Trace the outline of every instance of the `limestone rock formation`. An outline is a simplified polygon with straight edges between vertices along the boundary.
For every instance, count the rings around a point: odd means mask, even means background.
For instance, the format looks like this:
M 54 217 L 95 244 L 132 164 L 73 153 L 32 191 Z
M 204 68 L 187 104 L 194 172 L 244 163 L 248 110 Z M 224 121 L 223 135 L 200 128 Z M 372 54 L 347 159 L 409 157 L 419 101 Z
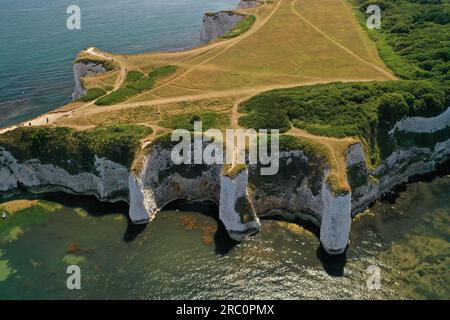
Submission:
M 86 92 L 85 88 L 84 88 L 82 83 L 81 78 L 85 76 L 94 75 L 102 73 L 107 72 L 106 68 L 101 64 L 97 64 L 93 62 L 78 62 L 73 65 L 73 69 L 75 85 L 74 91 L 72 95 L 72 100 L 76 100 L 83 96 Z
M 222 11 L 214 13 L 207 13 L 203 16 L 201 33 L 200 36 L 201 42 L 205 44 L 214 39 L 218 38 L 226 33 L 238 22 L 242 20 L 245 16 L 228 11 Z
M 135 223 L 148 223 L 167 204 L 177 199 L 187 199 L 195 201 L 209 200 L 218 204 L 219 216 L 231 238 L 240 241 L 260 229 L 259 218 L 276 216 L 291 220 L 301 219 L 309 221 L 320 227 L 320 239 L 325 250 L 332 255 L 342 253 L 347 245 L 352 216 L 361 211 L 397 185 L 408 182 L 413 176 L 435 172 L 437 166 L 450 162 L 450 138 L 447 132 L 449 125 L 445 120 L 439 132 L 427 129 L 443 123 L 450 109 L 435 118 L 419 118 L 403 119 L 390 134 L 396 148 L 375 168 L 368 168 L 362 146 L 358 143 L 350 146 L 347 151 L 347 174 L 351 192 L 335 193 L 329 185 L 327 179 L 330 170 L 326 159 L 310 156 L 302 150 L 280 151 L 280 171 L 275 176 L 260 176 L 260 165 L 248 165 L 235 174 L 225 174 L 222 165 L 187 164 L 175 165 L 171 158 L 172 145 L 157 143 L 151 144 L 132 170 L 105 158 L 96 157 L 90 169 L 72 173 L 54 164 L 44 163 L 39 159 L 20 161 L 0 145 L 0 192 L 8 192 L 21 186 L 33 191 L 60 191 L 83 195 L 93 195 L 104 201 L 127 201 L 130 205 L 130 218 Z M 428 140 L 421 136 L 412 144 L 403 142 L 405 131 L 410 139 L 425 134 Z

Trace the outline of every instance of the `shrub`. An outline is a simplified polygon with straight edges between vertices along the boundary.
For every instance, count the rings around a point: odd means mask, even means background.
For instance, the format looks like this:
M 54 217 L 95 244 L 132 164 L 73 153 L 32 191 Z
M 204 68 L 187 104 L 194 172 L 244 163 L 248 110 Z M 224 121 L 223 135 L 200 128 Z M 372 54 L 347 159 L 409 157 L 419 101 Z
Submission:
M 86 102 L 92 101 L 97 99 L 102 96 L 103 96 L 107 93 L 104 89 L 100 88 L 90 88 L 92 89 L 88 89 L 85 95 L 78 99 L 79 101 Z
M 393 33 L 408 33 L 410 30 L 409 25 L 408 25 L 404 22 L 400 22 L 393 26 L 390 31 Z
M 142 72 L 138 71 L 128 71 L 125 78 L 125 82 L 130 83 L 136 82 L 137 81 L 143 77 L 145 75 Z
M 151 133 L 151 129 L 143 126 L 129 125 L 115 125 L 111 126 L 103 126 L 93 129 L 85 131 L 77 131 L 73 129 L 61 127 L 21 127 L 0 135 L 0 146 L 12 153 L 14 157 L 20 161 L 26 161 L 32 159 L 39 159 L 41 163 L 52 164 L 64 168 L 70 173 L 74 174 L 85 171 L 90 172 L 94 172 L 94 159 L 96 154 L 99 157 L 104 157 L 125 166 L 130 167 L 134 157 L 135 152 L 140 146 L 140 139 Z
M 134 88 L 130 87 L 123 87 L 101 98 L 95 102 L 96 105 L 101 106 L 111 105 L 119 103 L 127 100 L 133 96 L 139 93 L 140 91 Z
M 96 105 L 100 106 L 111 105 L 123 102 L 136 95 L 143 91 L 152 89 L 156 80 L 161 77 L 164 77 L 176 71 L 177 67 L 168 65 L 154 70 L 150 72 L 148 77 L 139 71 L 129 71 L 122 87 L 115 91 L 96 101 Z
M 173 73 L 178 69 L 176 66 L 168 65 L 166 66 L 164 66 L 151 71 L 148 76 L 151 78 L 155 78 L 154 79 L 167 76 Z
M 400 119 L 408 113 L 409 109 L 408 105 L 404 97 L 399 93 L 388 93 L 384 94 L 381 98 L 378 106 L 378 110 L 380 115 L 380 119 L 386 123 L 391 123 L 396 121 Z

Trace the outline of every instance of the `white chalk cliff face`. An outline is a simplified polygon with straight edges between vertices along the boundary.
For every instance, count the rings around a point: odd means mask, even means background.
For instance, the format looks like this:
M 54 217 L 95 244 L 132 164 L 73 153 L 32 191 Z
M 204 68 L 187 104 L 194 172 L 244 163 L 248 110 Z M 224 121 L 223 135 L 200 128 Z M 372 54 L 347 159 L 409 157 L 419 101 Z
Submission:
M 94 172 L 80 172 L 73 175 L 64 169 L 52 164 L 41 163 L 40 159 L 34 159 L 23 162 L 16 160 L 12 154 L 0 147 L 0 191 L 7 191 L 15 189 L 20 186 L 24 187 L 32 191 L 61 191 L 81 195 L 91 195 L 96 196 L 99 200 L 110 201 L 128 200 L 128 177 L 129 173 L 128 169 L 121 165 L 108 160 L 109 159 L 95 157 L 95 163 L 93 164 Z
M 445 112 L 435 117 L 428 118 L 420 117 L 413 117 L 404 119 L 396 123 L 390 134 L 392 134 L 396 131 L 400 131 L 416 133 L 432 133 L 444 129 L 450 125 L 450 107 Z
M 254 190 L 251 199 L 258 217 L 282 217 L 288 220 L 294 221 L 298 219 L 311 222 L 320 228 L 320 239 L 325 250 L 330 254 L 339 254 L 345 251 L 347 246 L 349 233 L 351 225 L 351 193 L 339 194 L 334 194 L 329 187 L 327 180 L 329 170 L 327 162 L 310 159 L 302 150 L 292 150 L 280 152 L 280 172 L 275 176 L 259 176 L 259 166 L 255 165 L 249 166 L 250 176 L 249 180 Z
M 412 177 L 426 174 L 434 172 L 438 166 L 450 161 L 450 136 L 443 131 L 450 129 L 450 108 L 438 116 L 430 118 L 416 117 L 410 118 L 406 118 L 398 122 L 390 132 L 390 136 L 398 146 L 388 157 L 383 160 L 380 166 L 370 171 L 368 171 L 360 143 L 349 149 L 347 165 L 348 169 L 349 183 L 352 189 L 352 213 L 355 214 L 363 209 L 386 193 L 391 191 L 395 187 L 409 181 Z M 444 132 L 440 141 L 432 141 L 423 146 L 419 139 L 415 145 L 400 146 L 403 142 L 404 137 L 412 137 L 413 140 L 416 135 L 425 136 L 429 138 L 436 136 L 440 132 Z M 369 174 L 376 179 L 368 179 Z M 402 136 L 396 137 L 397 134 L 402 134 Z
M 201 42 L 205 44 L 212 40 L 220 37 L 226 33 L 238 22 L 244 19 L 244 16 L 242 15 L 227 11 L 221 11 L 214 13 L 208 13 L 203 16 L 201 33 L 200 36 Z
M 347 174 L 351 192 L 340 194 L 334 194 L 327 182 L 329 168 L 327 162 L 318 158 L 310 158 L 303 150 L 280 151 L 280 170 L 276 176 L 261 176 L 259 165 L 248 165 L 247 169 L 230 176 L 224 174 L 222 165 L 174 165 L 171 159 L 172 146 L 156 143 L 149 148 L 134 171 L 104 158 L 95 157 L 91 169 L 84 172 L 70 172 L 53 164 L 42 163 L 38 158 L 20 162 L 11 153 L 0 146 L 0 191 L 5 192 L 23 187 L 33 191 L 60 191 L 83 195 L 92 195 L 103 201 L 127 201 L 130 205 L 130 218 L 135 223 L 146 223 L 153 219 L 162 208 L 173 200 L 188 199 L 195 201 L 209 200 L 218 204 L 219 216 L 231 238 L 239 241 L 260 230 L 259 218 L 278 216 L 291 220 L 300 219 L 309 221 L 320 227 L 320 240 L 325 250 L 330 254 L 341 254 L 347 246 L 352 216 L 363 210 L 378 198 L 398 185 L 409 181 L 412 176 L 435 172 L 436 168 L 450 161 L 450 137 L 444 133 L 427 145 L 399 146 L 383 160 L 379 167 L 369 170 L 360 143 L 350 146 L 347 153 Z M 413 133 L 435 137 L 440 132 L 446 133 L 449 128 L 448 123 L 438 132 L 422 133 L 433 125 L 432 120 L 438 125 L 442 123 L 442 115 L 434 118 L 419 118 L 403 119 L 402 123 L 414 122 Z M 398 132 L 408 132 L 397 129 L 391 134 L 394 141 Z M 406 128 L 398 123 L 397 128 Z M 448 115 L 448 109 L 443 115 Z
M 237 9 L 246 9 L 253 8 L 260 5 L 259 1 L 253 0 L 241 0 L 237 7 Z
M 76 100 L 85 95 L 86 91 L 82 84 L 81 78 L 85 76 L 94 75 L 102 73 L 107 72 L 106 68 L 102 65 L 91 62 L 86 63 L 82 62 L 78 62 L 73 65 L 74 78 L 75 82 L 75 88 L 71 99 Z
M 237 241 L 240 241 L 247 236 L 255 233 L 260 230 L 260 222 L 256 215 L 247 193 L 248 181 L 248 170 L 243 170 L 235 176 L 220 176 L 220 194 L 219 215 L 220 219 L 224 224 L 231 238 Z
M 351 193 L 342 194 L 335 195 L 326 183 L 324 183 L 321 192 L 322 194 L 323 210 L 321 214 L 320 235 L 320 240 L 326 251 L 330 254 L 340 254 L 344 252 L 348 242 L 351 224 Z
M 219 205 L 219 217 L 231 237 L 236 240 L 241 240 L 246 236 L 259 230 L 259 222 L 256 216 L 252 215 L 247 212 L 236 210 L 236 203 L 240 197 L 246 194 L 247 186 L 245 173 L 240 174 L 236 179 L 225 178 L 221 175 L 222 165 L 175 165 L 171 158 L 171 149 L 155 146 L 148 155 L 142 158 L 140 170 L 131 174 L 129 179 L 130 201 L 130 218 L 135 223 L 145 223 L 155 218 L 156 214 L 167 204 L 178 199 L 187 199 L 193 201 L 212 201 Z M 242 216 L 251 216 L 250 221 L 243 221 Z

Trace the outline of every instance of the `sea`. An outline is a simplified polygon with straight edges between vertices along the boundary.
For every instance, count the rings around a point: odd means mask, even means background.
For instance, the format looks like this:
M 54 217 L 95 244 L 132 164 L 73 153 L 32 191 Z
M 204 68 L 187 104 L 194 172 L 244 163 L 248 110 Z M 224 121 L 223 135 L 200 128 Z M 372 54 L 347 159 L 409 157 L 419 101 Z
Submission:
M 320 244 L 317 229 L 301 221 L 285 222 L 275 217 L 261 221 L 262 227 L 260 232 L 240 244 L 230 239 L 218 217 L 218 207 L 212 203 L 194 203 L 179 201 L 170 204 L 148 225 L 133 225 L 127 217 L 128 207 L 125 203 L 102 203 L 91 197 L 79 197 L 60 194 L 35 195 L 21 192 L 7 199 L 0 200 L 0 209 L 8 213 L 5 219 L 0 219 L 0 300 L 7 299 L 450 299 L 450 176 L 409 184 L 394 197 L 380 201 L 354 219 L 350 236 L 350 245 L 344 254 L 332 257 L 326 254 Z M 81 49 L 92 46 L 111 52 L 132 53 L 153 50 L 181 50 L 198 45 L 203 12 L 234 8 L 238 1 L 226 0 L 0 0 L 0 128 L 31 118 L 69 102 L 74 84 L 71 63 Z M 74 3 L 81 8 L 81 30 L 67 30 L 67 7 Z M 78 266 L 80 274 L 80 289 L 73 289 L 69 266 Z
M 74 86 L 72 63 L 76 56 L 82 49 L 94 46 L 109 52 L 129 54 L 147 51 L 175 51 L 194 47 L 200 44 L 200 32 L 203 13 L 235 8 L 239 0 L 178 0 L 174 1 L 156 0 L 0 0 L 0 128 L 30 119 L 70 102 Z M 67 22 L 73 12 L 67 13 L 67 9 L 74 4 L 80 8 L 80 29 L 68 29 Z

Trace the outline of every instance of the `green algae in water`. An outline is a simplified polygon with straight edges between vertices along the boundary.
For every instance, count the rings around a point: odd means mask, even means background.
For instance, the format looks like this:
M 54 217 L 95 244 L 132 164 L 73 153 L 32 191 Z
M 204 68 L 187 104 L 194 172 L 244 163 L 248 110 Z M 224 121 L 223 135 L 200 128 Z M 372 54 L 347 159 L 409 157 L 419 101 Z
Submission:
M 123 213 L 103 212 L 103 204 L 97 203 L 97 207 L 85 204 L 81 198 L 71 207 L 65 207 L 41 223 L 28 225 L 25 233 L 16 240 L 2 245 L 3 255 L 0 259 L 7 262 L 8 279 L 0 283 L 0 299 L 27 299 L 31 298 L 54 299 L 87 299 L 91 298 L 104 299 L 234 299 L 391 299 L 426 298 L 449 299 L 449 272 L 450 176 L 427 183 L 417 183 L 409 186 L 394 203 L 380 203 L 353 221 L 350 246 L 345 255 L 331 258 L 324 254 L 315 235 L 293 224 L 262 219 L 262 232 L 239 244 L 231 242 L 217 218 L 218 214 L 216 206 L 204 214 L 185 209 L 195 218 L 197 228 L 189 230 L 179 221 L 187 213 L 167 210 L 159 213 L 155 220 L 145 226 L 132 226 L 124 217 Z M 66 289 L 66 269 L 69 264 L 79 264 L 82 272 L 82 291 L 72 292 Z M 381 290 L 369 290 L 366 285 L 368 275 L 367 268 L 373 264 L 381 268 Z M 204 230 L 210 226 L 212 231 L 207 245 L 203 240 Z M 80 217 L 74 210 L 80 206 L 89 216 Z M 81 251 L 69 252 L 68 246 L 75 243 Z
M 69 265 L 78 265 L 86 260 L 86 258 L 82 256 L 73 254 L 69 254 L 65 256 L 64 256 L 62 260 L 65 263 Z
M 8 266 L 8 260 L 0 260 L 0 282 L 6 281 L 9 277 L 15 273 L 16 273 L 16 271 Z
M 1 210 L 7 212 L 7 218 L 0 220 L 0 244 L 15 241 L 21 236 L 23 235 L 27 228 L 36 223 L 42 222 L 47 218 L 49 213 L 54 212 L 62 208 L 62 205 L 43 200 L 40 200 L 35 203 L 30 203 L 30 206 L 16 211 L 10 211 L 3 209 Z

